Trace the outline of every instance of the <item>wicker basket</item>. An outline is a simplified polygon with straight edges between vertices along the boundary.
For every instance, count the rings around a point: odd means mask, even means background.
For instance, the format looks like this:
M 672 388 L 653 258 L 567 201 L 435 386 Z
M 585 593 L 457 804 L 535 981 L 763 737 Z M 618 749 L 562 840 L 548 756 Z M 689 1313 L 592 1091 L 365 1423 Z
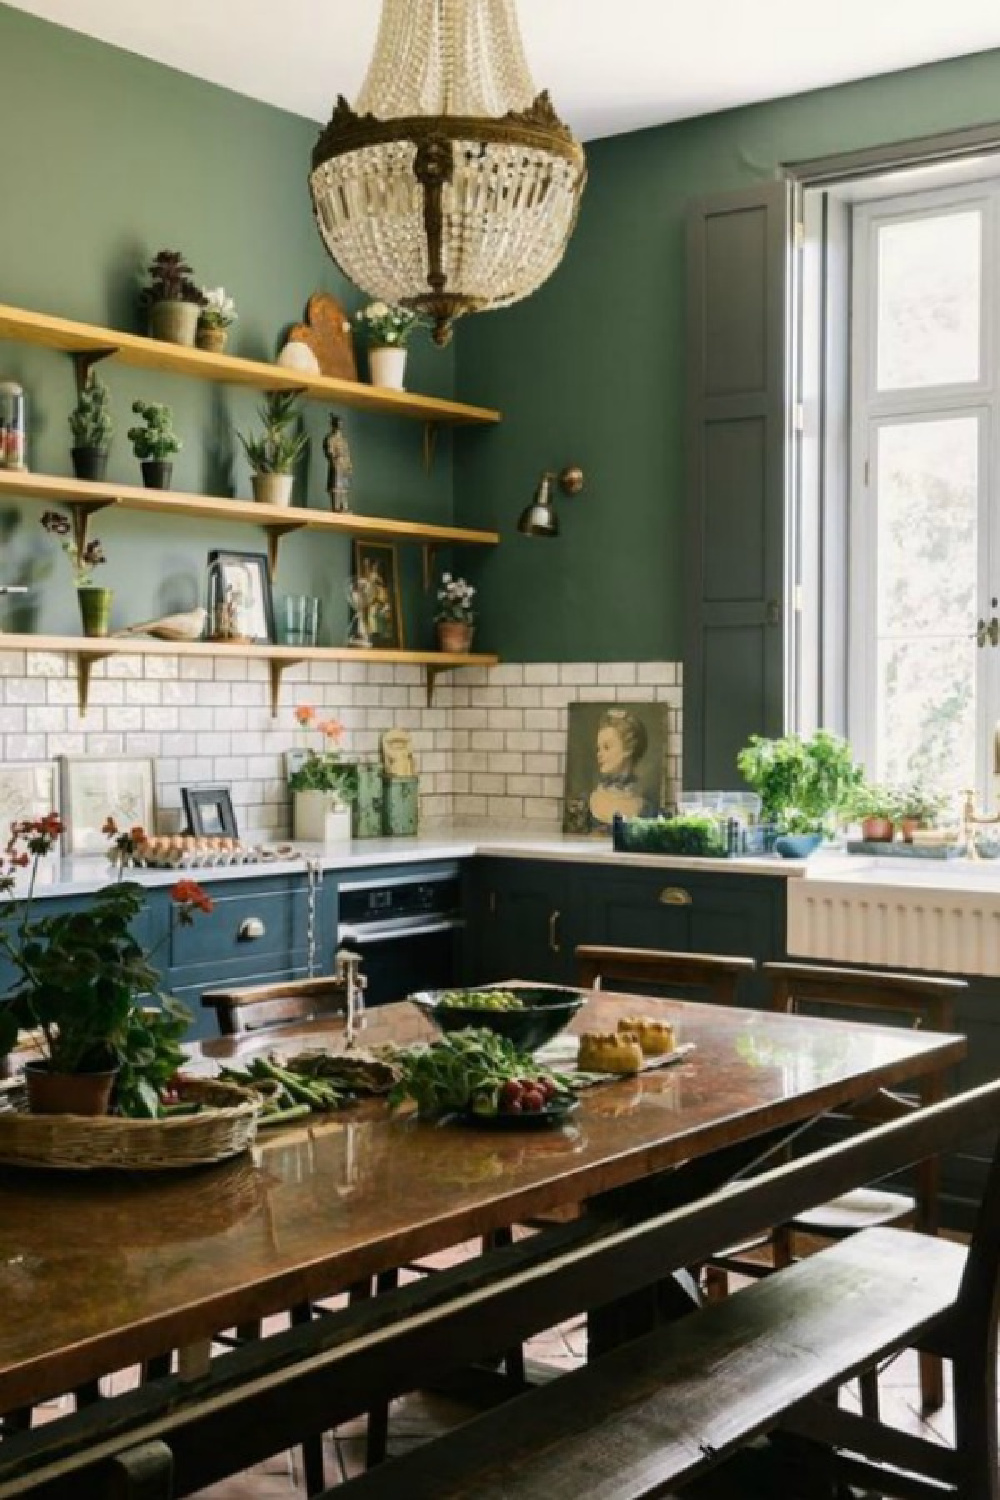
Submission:
M 181 1100 L 207 1105 L 205 1112 L 147 1120 L 111 1116 L 35 1115 L 15 1109 L 0 1113 L 0 1164 L 79 1170 L 104 1169 L 159 1170 L 189 1167 L 225 1160 L 248 1149 L 255 1137 L 261 1102 L 252 1092 L 231 1084 L 208 1078 L 182 1078 L 177 1082 Z

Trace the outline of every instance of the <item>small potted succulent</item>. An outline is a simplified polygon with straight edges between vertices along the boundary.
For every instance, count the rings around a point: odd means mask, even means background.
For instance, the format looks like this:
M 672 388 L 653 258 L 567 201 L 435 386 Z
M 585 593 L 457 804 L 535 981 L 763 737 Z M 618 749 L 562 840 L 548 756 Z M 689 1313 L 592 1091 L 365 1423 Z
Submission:
M 223 287 L 202 289 L 205 300 L 199 314 L 196 336 L 197 347 L 208 352 L 220 353 L 225 350 L 229 329 L 238 317 L 233 297 L 227 295 Z
M 152 337 L 181 345 L 194 346 L 200 313 L 206 301 L 205 295 L 192 279 L 192 267 L 186 263 L 180 251 L 160 250 L 147 269 L 150 282 L 140 293 L 140 302 L 147 312 L 149 332 Z
M 355 321 L 360 331 L 365 334 L 368 345 L 369 372 L 371 385 L 403 390 L 407 353 L 407 341 L 418 328 L 424 326 L 421 316 L 406 308 L 377 301 L 367 305 L 355 314 Z
M 462 578 L 456 578 L 447 572 L 442 575 L 441 584 L 437 592 L 438 608 L 435 616 L 439 649 L 443 652 L 454 653 L 468 652 L 471 647 L 474 632 L 475 614 L 473 603 L 476 589 Z
M 89 540 L 78 538 L 69 517 L 58 511 L 45 511 L 41 518 L 41 524 L 46 531 L 57 538 L 72 567 L 84 634 L 91 637 L 104 637 L 109 633 L 113 591 L 107 587 L 92 585 L 93 570 L 107 561 L 100 542 L 96 537 Z
M 113 429 L 109 392 L 91 369 L 78 394 L 76 406 L 68 418 L 74 442 L 71 452 L 74 472 L 79 480 L 104 481 Z
M 753 735 L 737 757 L 737 767 L 749 786 L 760 795 L 762 820 L 776 828 L 775 851 L 786 857 L 804 857 L 813 851 L 853 809 L 854 800 L 864 777 L 861 768 L 854 763 L 849 744 L 839 736 L 820 729 L 807 740 L 795 734 L 773 739 Z
M 294 479 L 294 468 L 304 451 L 309 438 L 300 428 L 294 392 L 271 392 L 257 411 L 264 430 L 253 436 L 237 433 L 252 471 L 253 498 L 260 503 L 282 506 L 290 506 Z
M 180 451 L 182 444 L 173 430 L 171 408 L 161 403 L 147 403 L 137 399 L 132 405 L 132 412 L 141 417 L 143 425 L 129 428 L 128 437 L 141 467 L 143 482 L 148 488 L 169 489 L 173 471 L 172 455 Z

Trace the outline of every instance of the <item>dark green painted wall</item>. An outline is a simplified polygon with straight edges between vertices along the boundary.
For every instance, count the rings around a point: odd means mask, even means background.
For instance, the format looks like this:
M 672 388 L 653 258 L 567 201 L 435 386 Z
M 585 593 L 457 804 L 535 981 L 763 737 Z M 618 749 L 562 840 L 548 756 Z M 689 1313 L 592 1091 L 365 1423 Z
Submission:
M 0 5 L 0 132 L 5 142 L 3 201 L 0 210 L 0 302 L 139 331 L 135 299 L 141 267 L 161 246 L 184 250 L 202 284 L 227 286 L 241 310 L 231 347 L 238 354 L 271 359 L 287 324 L 300 318 L 312 290 L 332 289 L 353 309 L 365 299 L 340 280 L 322 247 L 312 219 L 305 176 L 316 131 L 310 123 Z M 112 392 L 118 426 L 110 477 L 138 483 L 138 469 L 125 436 L 134 395 L 172 403 L 185 447 L 175 466 L 175 488 L 250 496 L 248 472 L 232 428 L 253 425 L 255 397 L 173 377 L 117 369 L 109 362 L 101 371 Z M 190 605 L 202 596 L 205 557 L 212 546 L 264 551 L 263 537 L 253 529 L 203 522 L 185 527 L 134 515 L 100 516 L 93 526 L 110 558 L 97 579 L 116 588 L 116 624 Z M 450 439 L 443 434 L 433 475 L 424 476 L 421 425 L 348 413 L 346 425 L 355 460 L 355 510 L 449 521 L 453 505 Z M 41 472 L 70 472 L 67 415 L 75 395 L 71 362 L 63 356 L 0 343 L 0 376 L 23 382 L 30 406 L 30 464 Z M 35 590 L 34 629 L 76 631 L 77 619 L 67 566 L 38 525 L 39 506 L 0 510 L 0 582 L 53 566 Z M 330 638 L 341 643 L 348 613 L 343 594 L 350 544 L 301 535 L 283 543 L 276 590 L 318 592 L 324 599 Z M 455 355 L 425 346 L 411 352 L 410 386 L 438 394 L 453 395 Z M 307 407 L 313 454 L 297 493 L 322 509 L 327 506 L 320 441 L 327 425 L 325 408 Z M 415 645 L 430 640 L 432 606 L 417 587 L 419 556 L 407 550 L 408 634 Z
M 603 141 L 588 147 L 590 177 L 579 225 L 561 270 L 534 298 L 506 312 L 470 319 L 458 342 L 459 389 L 465 400 L 493 402 L 506 412 L 503 427 L 462 445 L 455 464 L 458 520 L 496 523 L 504 541 L 481 565 L 483 639 L 495 640 L 511 660 L 680 658 L 682 652 L 684 315 L 684 204 L 692 196 L 729 191 L 770 176 L 784 163 L 1000 120 L 1000 52 L 992 53 Z M 563 534 L 554 542 L 522 538 L 513 529 L 540 472 L 572 460 L 584 465 L 588 490 L 561 505 Z

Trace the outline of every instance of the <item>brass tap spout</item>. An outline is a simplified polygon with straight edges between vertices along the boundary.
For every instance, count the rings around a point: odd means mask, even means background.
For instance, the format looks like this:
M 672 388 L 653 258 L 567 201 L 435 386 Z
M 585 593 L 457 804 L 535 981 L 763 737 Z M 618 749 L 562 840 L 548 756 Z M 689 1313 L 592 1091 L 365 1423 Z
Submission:
M 978 860 L 980 856 L 976 845 L 975 834 L 976 827 L 1000 824 L 1000 812 L 991 816 L 977 814 L 975 808 L 975 792 L 971 789 L 966 789 L 963 794 L 964 799 L 962 810 L 961 837 L 965 847 L 966 856 L 971 860 Z

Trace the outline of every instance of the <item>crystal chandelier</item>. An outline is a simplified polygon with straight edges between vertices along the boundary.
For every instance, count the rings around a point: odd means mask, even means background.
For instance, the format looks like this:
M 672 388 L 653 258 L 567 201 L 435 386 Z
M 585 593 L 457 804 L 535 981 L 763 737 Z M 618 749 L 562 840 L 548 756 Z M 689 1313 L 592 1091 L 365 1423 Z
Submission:
M 385 0 L 374 55 L 354 111 L 341 95 L 314 151 L 310 185 L 318 226 L 329 253 L 344 273 L 372 298 L 418 310 L 432 321 L 437 344 L 449 342 L 453 320 L 465 313 L 505 307 L 532 294 L 558 266 L 575 223 L 586 174 L 583 149 L 555 113 L 547 93 L 536 93 L 525 59 L 513 0 Z

